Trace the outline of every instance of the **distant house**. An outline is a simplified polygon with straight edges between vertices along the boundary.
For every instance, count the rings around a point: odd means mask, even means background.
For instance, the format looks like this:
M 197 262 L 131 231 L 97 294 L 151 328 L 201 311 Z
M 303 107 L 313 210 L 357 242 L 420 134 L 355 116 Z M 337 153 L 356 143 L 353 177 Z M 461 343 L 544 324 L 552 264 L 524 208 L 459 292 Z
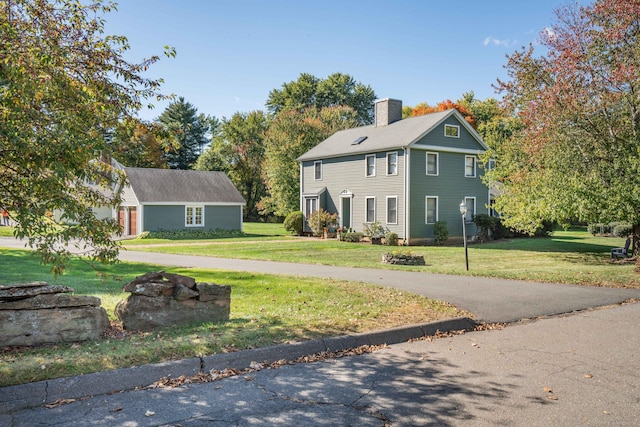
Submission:
M 383 99 L 375 102 L 375 124 L 337 132 L 298 158 L 301 167 L 300 198 L 301 209 L 306 216 L 320 208 L 339 215 L 340 225 L 361 232 L 364 224 L 378 222 L 397 234 L 407 244 L 425 244 L 434 238 L 434 224 L 438 221 L 446 221 L 450 237 L 462 238 L 461 200 L 466 206 L 467 236 L 474 236 L 477 230 L 471 220 L 473 214 L 488 213 L 489 190 L 482 180 L 483 172 L 477 157 L 488 149 L 480 136 L 455 109 L 402 120 L 402 102 L 394 99 Z
M 224 172 L 138 168 L 122 167 L 128 179 L 128 185 L 123 188 L 121 205 L 117 213 L 117 217 L 124 231 L 123 235 L 137 235 L 145 231 L 168 230 L 213 230 L 217 229 L 234 230 L 242 230 L 242 212 L 245 201 Z

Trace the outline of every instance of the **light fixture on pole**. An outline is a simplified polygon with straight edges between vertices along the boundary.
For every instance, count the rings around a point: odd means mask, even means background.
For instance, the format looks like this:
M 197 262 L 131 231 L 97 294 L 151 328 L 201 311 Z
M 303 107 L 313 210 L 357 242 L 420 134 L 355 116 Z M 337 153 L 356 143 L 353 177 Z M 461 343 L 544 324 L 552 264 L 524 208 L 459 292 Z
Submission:
M 469 270 L 468 259 L 467 242 L 466 229 L 466 216 L 467 210 L 465 201 L 463 199 L 459 206 L 462 219 L 463 235 L 463 240 L 465 255 L 465 259 L 466 271 L 468 271 Z

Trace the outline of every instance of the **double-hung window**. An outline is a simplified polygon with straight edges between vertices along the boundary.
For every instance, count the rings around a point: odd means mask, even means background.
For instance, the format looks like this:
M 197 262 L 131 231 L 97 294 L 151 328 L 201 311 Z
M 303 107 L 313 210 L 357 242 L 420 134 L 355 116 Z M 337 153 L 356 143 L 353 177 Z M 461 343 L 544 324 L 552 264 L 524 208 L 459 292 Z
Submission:
M 322 161 L 315 161 L 314 164 L 314 179 L 317 180 L 322 180 Z
M 433 224 L 438 221 L 438 196 L 426 196 L 425 203 L 426 207 L 425 218 L 425 224 Z
M 430 175 L 437 176 L 439 172 L 439 170 L 438 172 L 439 164 L 438 153 L 431 152 L 427 152 L 426 155 L 426 175 Z
M 375 208 L 375 197 L 366 197 L 366 223 L 372 223 L 376 221 Z
M 387 199 L 387 224 L 397 224 L 397 196 L 388 196 Z
M 397 152 L 389 152 L 391 153 L 387 153 L 387 175 L 396 175 L 398 174 L 397 165 L 398 160 L 398 156 Z
M 474 178 L 476 177 L 476 157 L 474 156 L 465 156 L 465 177 L 469 177 Z
M 473 217 L 475 216 L 476 204 L 476 198 L 474 197 L 465 197 L 465 200 L 464 198 L 466 208 L 465 221 L 469 223 L 473 221 Z
M 376 160 L 376 156 L 374 155 L 368 155 L 365 157 L 366 169 L 366 177 L 373 177 L 376 175 L 375 166 Z
M 204 227 L 204 206 L 185 206 L 185 227 Z

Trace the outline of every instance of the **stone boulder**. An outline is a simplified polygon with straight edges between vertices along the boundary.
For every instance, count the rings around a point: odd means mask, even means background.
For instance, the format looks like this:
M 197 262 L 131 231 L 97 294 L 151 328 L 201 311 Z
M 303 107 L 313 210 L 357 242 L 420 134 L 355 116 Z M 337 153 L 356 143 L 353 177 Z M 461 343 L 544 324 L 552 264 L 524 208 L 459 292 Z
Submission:
M 0 347 L 11 346 L 35 346 L 44 344 L 82 341 L 99 339 L 109 326 L 109 321 L 106 311 L 102 308 L 100 299 L 95 297 L 69 295 L 75 290 L 69 287 L 57 285 L 50 285 L 44 282 L 33 282 L 29 283 L 0 286 Z
M 415 255 L 403 253 L 384 253 L 382 256 L 382 263 L 388 264 L 399 265 L 406 265 L 421 266 L 425 265 L 424 256 L 420 255 Z
M 185 276 L 163 272 L 151 272 L 137 277 L 123 287 L 123 291 L 132 293 L 129 297 L 118 304 L 115 311 L 125 330 L 142 331 L 152 330 L 164 327 L 187 324 L 229 320 L 230 310 L 230 298 L 231 290 L 230 286 L 207 283 L 196 283 L 195 279 Z

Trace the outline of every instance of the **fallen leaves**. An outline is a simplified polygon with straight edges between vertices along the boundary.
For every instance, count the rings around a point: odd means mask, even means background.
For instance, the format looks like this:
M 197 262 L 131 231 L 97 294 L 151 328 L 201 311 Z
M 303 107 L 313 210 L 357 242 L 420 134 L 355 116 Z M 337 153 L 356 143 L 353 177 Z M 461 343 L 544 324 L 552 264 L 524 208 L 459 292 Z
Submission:
M 293 360 L 281 359 L 277 361 L 260 363 L 253 361 L 246 369 L 237 369 L 227 368 L 221 371 L 213 369 L 207 373 L 201 372 L 192 376 L 182 376 L 175 378 L 164 377 L 150 385 L 141 389 L 173 388 L 192 383 L 203 383 L 217 381 L 222 379 L 240 375 L 244 375 L 264 369 L 275 369 L 282 366 L 303 363 L 312 363 L 329 359 L 333 359 L 348 356 L 360 355 L 373 352 L 386 347 L 386 345 L 364 345 L 357 347 L 343 350 L 333 351 L 326 351 L 309 355 L 302 356 Z M 248 375 L 244 377 L 248 381 L 255 379 Z
M 75 399 L 63 399 L 61 398 L 51 403 L 45 404 L 44 407 L 50 409 L 54 408 L 71 403 L 75 402 L 77 400 Z
M 547 392 L 547 399 L 557 401 L 558 399 L 557 397 L 552 395 L 553 394 L 553 390 L 552 389 L 548 387 L 544 387 L 543 389 L 546 394 Z

